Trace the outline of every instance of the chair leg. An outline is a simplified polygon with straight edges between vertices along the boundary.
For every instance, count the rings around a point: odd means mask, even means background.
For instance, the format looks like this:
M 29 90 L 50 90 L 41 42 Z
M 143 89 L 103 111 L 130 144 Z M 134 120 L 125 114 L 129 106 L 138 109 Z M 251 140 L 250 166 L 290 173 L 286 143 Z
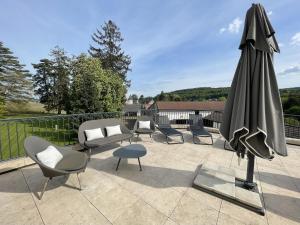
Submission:
M 77 173 L 77 177 L 79 185 L 79 189 L 82 190 L 81 183 L 79 177 L 79 173 Z
M 47 178 L 44 184 L 42 191 L 40 195 L 39 200 L 41 200 L 46 189 L 48 182 L 50 179 L 51 178 Z
M 213 139 L 211 135 L 211 143 L 212 141 L 211 145 L 213 145 L 214 141 L 213 143 Z
M 182 137 L 182 143 L 184 143 L 184 138 L 182 134 L 181 139 Z
M 136 137 L 136 143 L 138 141 L 139 135 L 138 133 Z
M 130 137 L 129 142 L 131 145 L 131 139 Z

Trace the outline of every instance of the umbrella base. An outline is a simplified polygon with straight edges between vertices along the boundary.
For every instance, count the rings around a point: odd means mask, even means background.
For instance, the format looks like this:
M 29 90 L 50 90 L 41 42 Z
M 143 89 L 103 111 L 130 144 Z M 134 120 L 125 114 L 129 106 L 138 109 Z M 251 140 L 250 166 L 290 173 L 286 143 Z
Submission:
M 259 181 L 253 181 L 254 185 L 251 189 L 245 188 L 245 180 L 241 178 L 244 175 L 239 171 L 234 169 L 223 167 L 213 164 L 208 163 L 201 166 L 194 180 L 193 187 L 200 190 L 214 195 L 218 197 L 236 204 L 248 209 L 256 212 L 262 215 L 265 215 L 265 210 L 263 206 L 262 198 L 260 189 L 256 182 Z

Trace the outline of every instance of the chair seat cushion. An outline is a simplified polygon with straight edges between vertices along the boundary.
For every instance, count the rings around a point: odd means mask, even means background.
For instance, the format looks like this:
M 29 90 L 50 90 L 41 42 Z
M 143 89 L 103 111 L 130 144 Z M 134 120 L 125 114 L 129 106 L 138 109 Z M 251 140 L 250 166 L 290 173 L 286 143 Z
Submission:
M 145 128 L 139 128 L 135 130 L 136 133 L 143 134 L 148 134 L 153 133 L 153 130 Z
M 53 146 L 51 145 L 49 145 L 46 149 L 36 154 L 37 159 L 42 163 L 47 166 L 51 168 L 55 168 L 56 165 L 62 160 L 63 156 L 59 150 Z
M 103 138 L 97 139 L 90 141 L 85 141 L 85 146 L 92 148 L 100 146 L 106 145 L 120 141 L 124 140 L 129 139 L 132 137 L 132 134 L 128 133 L 122 133 L 124 134 L 119 134 Z
M 79 170 L 85 168 L 88 159 L 87 154 L 81 152 L 73 151 L 75 150 L 71 150 L 67 151 L 63 151 L 63 157 L 61 161 L 59 161 L 55 168 L 56 169 L 67 171 L 74 171 Z

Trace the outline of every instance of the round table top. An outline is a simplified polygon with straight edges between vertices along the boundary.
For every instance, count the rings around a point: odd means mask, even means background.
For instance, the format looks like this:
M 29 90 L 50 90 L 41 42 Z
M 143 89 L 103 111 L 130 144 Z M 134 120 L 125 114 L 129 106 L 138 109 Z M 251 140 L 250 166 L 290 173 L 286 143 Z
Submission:
M 132 144 L 127 146 L 121 147 L 113 152 L 113 156 L 121 158 L 138 158 L 143 156 L 146 155 L 147 151 L 145 147 L 143 145 L 139 144 Z

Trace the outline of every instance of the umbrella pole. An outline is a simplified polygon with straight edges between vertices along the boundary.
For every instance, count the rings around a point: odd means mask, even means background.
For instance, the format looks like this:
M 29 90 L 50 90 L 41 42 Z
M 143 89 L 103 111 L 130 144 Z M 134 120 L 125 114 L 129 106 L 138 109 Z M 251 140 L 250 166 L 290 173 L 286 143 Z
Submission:
M 247 154 L 248 158 L 247 171 L 246 181 L 244 183 L 244 187 L 251 190 L 255 188 L 256 186 L 257 185 L 253 182 L 254 172 L 255 157 L 249 150 Z

